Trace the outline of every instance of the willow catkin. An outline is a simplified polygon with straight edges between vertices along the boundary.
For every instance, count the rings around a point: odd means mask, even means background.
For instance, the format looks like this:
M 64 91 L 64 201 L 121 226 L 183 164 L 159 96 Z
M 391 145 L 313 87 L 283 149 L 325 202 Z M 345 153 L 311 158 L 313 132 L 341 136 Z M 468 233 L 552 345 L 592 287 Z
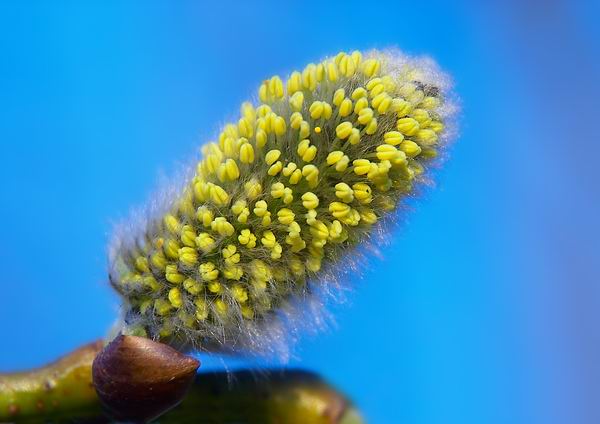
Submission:
M 342 53 L 292 73 L 284 82 L 278 75 L 264 81 L 259 88 L 257 104 L 243 103 L 238 121 L 225 125 L 217 140 L 202 146 L 202 157 L 183 189 L 163 200 L 167 207 L 147 218 L 136 230 L 118 230 L 110 255 L 110 282 L 124 299 L 124 331 L 201 349 L 249 347 L 264 349 L 257 337 L 264 336 L 269 324 L 291 299 L 305 299 L 317 283 L 325 286 L 328 282 L 318 278 L 323 266 L 335 266 L 346 251 L 364 241 L 377 223 L 391 213 L 424 177 L 430 162 L 449 141 L 452 108 L 447 80 L 431 60 L 409 58 L 398 52 L 371 51 L 364 55 L 356 51 L 350 54 Z M 310 315 L 291 318 L 310 321 Z

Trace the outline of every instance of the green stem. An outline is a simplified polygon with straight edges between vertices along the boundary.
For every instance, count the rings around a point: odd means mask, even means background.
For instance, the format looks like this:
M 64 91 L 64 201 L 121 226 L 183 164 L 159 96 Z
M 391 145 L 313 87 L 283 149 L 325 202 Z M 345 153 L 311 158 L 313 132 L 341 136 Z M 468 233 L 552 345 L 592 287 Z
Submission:
M 272 369 L 255 373 L 246 370 L 231 372 L 199 373 L 183 403 L 160 418 L 160 424 L 183 423 L 314 424 L 359 424 L 363 422 L 356 411 L 344 397 L 316 375 L 305 371 Z M 40 422 L 82 422 L 105 423 L 110 422 L 103 415 L 92 384 L 91 367 L 93 359 L 102 347 L 101 341 L 84 346 L 57 361 L 42 368 L 20 373 L 0 374 L 0 423 L 9 422 L 27 423 Z

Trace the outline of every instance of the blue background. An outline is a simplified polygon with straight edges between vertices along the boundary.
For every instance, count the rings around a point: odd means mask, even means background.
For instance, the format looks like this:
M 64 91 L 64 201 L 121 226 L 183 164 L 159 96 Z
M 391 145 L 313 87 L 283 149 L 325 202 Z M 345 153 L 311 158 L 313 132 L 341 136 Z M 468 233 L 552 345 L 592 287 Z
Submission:
M 291 70 L 336 51 L 397 45 L 411 54 L 429 53 L 454 76 L 463 105 L 462 134 L 438 180 L 438 187 L 423 197 L 380 260 L 375 260 L 347 306 L 338 311 L 338 329 L 302 340 L 293 364 L 319 372 L 351 396 L 371 423 L 600 423 L 600 251 L 598 169 L 599 154 L 598 117 L 600 39 L 597 8 L 586 2 L 351 2 L 202 3 L 198 2 L 0 2 L 0 319 L 4 328 L 0 343 L 0 371 L 39 365 L 87 341 L 102 336 L 114 319 L 118 302 L 105 283 L 106 245 L 112 224 L 146 199 L 156 186 L 159 170 L 169 173 L 238 110 L 264 77 Z

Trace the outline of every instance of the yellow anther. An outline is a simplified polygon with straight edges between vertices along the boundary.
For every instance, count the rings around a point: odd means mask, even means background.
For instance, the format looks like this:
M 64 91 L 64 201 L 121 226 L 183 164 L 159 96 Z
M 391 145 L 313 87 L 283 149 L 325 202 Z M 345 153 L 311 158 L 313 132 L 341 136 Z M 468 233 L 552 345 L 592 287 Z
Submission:
M 240 261 L 240 255 L 241 254 L 237 253 L 237 249 L 235 245 L 231 244 L 229 244 L 223 249 L 222 250 L 222 255 L 226 263 L 231 265 L 236 264 Z
M 415 135 L 419 129 L 419 124 L 415 119 L 408 117 L 398 119 L 397 124 L 397 129 L 403 134 L 409 136 Z
M 183 247 L 178 250 L 179 260 L 183 265 L 192 266 L 196 264 L 198 259 L 198 254 L 195 248 L 189 247 Z
M 235 231 L 233 226 L 229 223 L 225 217 L 217 217 L 211 224 L 211 229 L 216 232 L 220 235 L 225 236 L 229 236 L 233 235 Z
M 361 218 L 359 213 L 355 209 L 351 208 L 348 214 L 343 217 L 340 218 L 341 222 L 347 225 L 353 226 L 357 226 L 359 223 Z
M 281 224 L 287 225 L 292 223 L 295 219 L 295 215 L 292 210 L 291 210 L 287 208 L 282 208 L 277 212 L 278 220 Z
M 176 308 L 180 308 L 183 304 L 183 300 L 181 292 L 178 288 L 171 288 L 168 293 L 168 299 L 172 306 Z
M 357 100 L 363 97 L 366 97 L 368 94 L 365 88 L 361 87 L 358 87 L 352 92 L 351 97 L 353 100 Z
M 270 248 L 274 247 L 277 242 L 275 237 L 272 231 L 264 231 L 261 240 L 262 245 L 268 248 Z
M 271 185 L 271 194 L 275 199 L 283 197 L 285 189 L 284 183 L 278 182 Z
M 307 121 L 302 121 L 300 126 L 299 133 L 299 139 L 302 139 L 308 137 L 310 134 L 310 126 Z
M 243 245 L 248 248 L 254 248 L 256 245 L 256 236 L 248 229 L 243 229 L 238 237 L 238 241 Z
M 345 97 L 345 92 L 344 88 L 338 88 L 334 93 L 332 100 L 332 102 L 335 106 L 339 107 Z
M 354 62 L 350 56 L 346 55 L 344 55 L 340 60 L 338 64 L 339 69 L 342 75 L 343 75 L 349 78 L 350 77 L 355 73 L 356 67 L 355 63 Z
M 288 205 L 292 203 L 294 198 L 292 189 L 288 187 L 287 186 L 284 190 L 283 199 L 284 204 Z
M 277 175 L 282 169 L 283 167 L 283 165 L 281 161 L 277 161 L 272 165 L 271 166 L 268 171 L 267 170 L 268 175 L 273 176 Z
M 317 85 L 318 80 L 317 82 L 316 68 L 315 64 L 311 64 L 307 65 L 302 74 L 302 83 L 304 88 L 309 90 L 314 91 Z
M 338 162 L 344 156 L 344 152 L 340 151 L 333 151 L 328 154 L 326 161 L 328 165 L 332 165 Z
M 395 146 L 387 144 L 383 144 L 376 147 L 376 154 L 377 158 L 381 160 L 382 161 L 387 160 L 391 161 L 395 159 L 398 155 L 399 152 Z
M 171 233 L 174 234 L 178 234 L 180 230 L 181 225 L 179 221 L 176 217 L 171 214 L 166 214 L 163 220 L 163 221 L 167 230 Z
M 428 96 L 424 98 L 420 104 L 420 107 L 430 110 L 436 109 L 440 104 L 440 100 L 438 98 L 430 96 Z
M 377 74 L 379 71 L 381 65 L 379 60 L 375 59 L 366 59 L 362 64 L 361 68 L 364 75 L 370 78 Z
M 329 234 L 328 239 L 329 241 L 338 242 L 338 243 L 342 241 L 343 229 L 342 225 L 341 225 L 340 221 L 336 220 L 334 220 L 328 227 L 327 226 Z
M 416 137 L 419 142 L 423 145 L 428 146 L 435 144 L 437 141 L 437 135 L 434 130 L 428 129 L 422 129 L 417 132 Z
M 196 298 L 194 302 L 195 306 L 196 306 L 195 311 L 195 316 L 199 321 L 203 321 L 208 317 L 209 313 L 209 309 L 207 304 L 205 300 L 201 298 Z
M 264 147 L 268 139 L 268 136 L 265 130 L 258 128 L 260 129 L 257 129 L 255 138 L 256 144 L 257 147 L 260 148 Z
M 310 256 L 306 261 L 306 269 L 310 271 L 315 273 L 319 271 L 321 267 L 321 258 Z
M 231 293 L 235 300 L 239 303 L 245 303 L 248 299 L 248 293 L 247 291 L 242 285 L 238 284 L 234 284 L 231 289 Z
M 286 128 L 285 118 L 279 116 L 273 119 L 273 130 L 276 135 L 280 136 L 284 134 L 285 134 L 287 127 Z
M 428 127 L 432 120 L 429 114 L 426 110 L 422 109 L 414 109 L 411 114 L 410 116 L 416 120 L 419 124 L 420 128 L 424 128 Z
M 229 137 L 228 137 L 224 139 L 223 144 L 223 148 L 224 154 L 226 157 L 237 158 L 239 154 L 240 141 L 238 140 L 247 140 L 244 138 L 240 139 L 236 139 Z
M 214 308 L 217 313 L 221 318 L 225 318 L 228 312 L 229 308 L 229 306 L 221 299 L 217 299 L 214 303 Z
M 255 206 L 253 210 L 254 214 L 259 217 L 263 217 L 267 212 L 267 205 L 266 201 L 262 200 L 255 202 Z
M 307 210 L 309 211 L 305 214 L 306 222 L 306 223 L 310 225 L 312 223 L 316 220 L 317 213 L 316 210 L 312 209 L 311 210 Z
M 336 218 L 342 218 L 349 214 L 351 208 L 347 204 L 339 202 L 331 202 L 329 206 L 329 212 Z
M 183 286 L 185 290 L 189 293 L 193 295 L 195 295 L 202 291 L 202 284 L 201 284 L 197 281 L 191 278 L 187 278 L 183 283 Z
M 239 215 L 244 209 L 247 205 L 246 201 L 244 200 L 238 200 L 231 206 L 231 210 L 234 214 Z
M 267 116 L 271 111 L 272 110 L 270 106 L 265 104 L 262 104 L 256 108 L 256 113 L 259 118 L 263 118 Z
M 353 128 L 349 137 L 348 138 L 348 143 L 352 145 L 355 145 L 359 143 L 360 141 L 360 132 L 357 128 Z M 369 133 L 368 130 L 367 133 Z
M 270 150 L 265 156 L 265 161 L 267 165 L 271 165 L 276 162 L 279 158 L 281 154 L 281 151 L 274 149 L 275 150 Z
M 311 105 L 309 109 L 309 112 L 312 119 L 320 119 L 324 111 L 324 107 L 323 102 L 319 101 L 314 101 Z
M 346 117 L 352 114 L 353 108 L 353 104 L 351 100 L 347 98 L 345 98 L 340 103 L 338 112 L 341 118 L 342 117 Z
M 165 251 L 166 256 L 172 259 L 177 259 L 178 257 L 178 251 L 181 246 L 180 245 L 177 241 L 169 239 L 164 243 L 163 247 L 164 253 Z
M 244 143 L 240 148 L 240 161 L 243 163 L 252 163 L 254 160 L 254 150 L 251 144 L 249 143 Z
M 226 279 L 233 280 L 239 280 L 242 278 L 243 274 L 243 270 L 241 266 L 231 264 L 227 264 L 223 270 L 223 275 Z
M 223 289 L 223 287 L 221 283 L 213 280 L 207 283 L 207 287 L 210 292 L 215 294 L 219 294 L 222 293 Z
M 161 270 L 165 269 L 165 268 L 167 264 L 167 260 L 163 252 L 156 252 L 150 257 L 150 261 L 154 267 L 155 267 Z
M 369 160 L 365 159 L 358 159 L 353 161 L 354 173 L 357 175 L 366 175 L 369 171 L 371 167 L 371 164 Z
M 304 100 L 304 96 L 303 92 L 299 91 L 290 96 L 289 103 L 293 111 L 298 112 L 302 109 L 302 107 Z
M 238 121 L 238 129 L 240 134 L 244 137 L 248 138 L 252 136 L 254 132 L 254 127 L 253 122 L 246 118 L 240 118 Z
M 399 118 L 403 117 L 410 113 L 412 109 L 412 105 L 410 103 L 403 99 L 399 98 L 394 98 L 392 101 L 391 106 L 391 110 L 396 113 Z
M 355 198 L 362 204 L 367 204 L 371 203 L 372 199 L 372 193 L 371 189 L 369 185 L 365 183 L 356 183 L 352 186 Z
M 282 173 L 284 176 L 288 177 L 297 169 L 297 165 L 293 162 L 290 162 L 283 168 Z
M 166 315 L 171 311 L 172 307 L 171 303 L 164 299 L 160 298 L 154 301 L 154 309 L 155 313 L 161 316 L 165 316 Z
M 338 80 L 339 76 L 339 74 L 338 69 L 336 64 L 332 62 L 328 62 L 326 68 L 327 77 L 329 81 L 334 82 Z
M 142 256 L 138 256 L 134 261 L 135 267 L 138 271 L 143 273 L 148 272 L 150 271 L 147 258 Z
M 297 151 L 298 155 L 302 158 L 304 162 L 309 162 L 313 160 L 316 155 L 317 151 L 316 146 L 311 146 L 309 140 L 305 139 L 300 142 L 298 146 Z
M 374 114 L 373 110 L 370 108 L 366 107 L 366 108 L 361 109 L 358 114 L 358 118 L 357 119 L 360 124 L 365 125 L 369 124 L 373 118 Z
M 235 160 L 231 159 L 227 159 L 225 163 L 224 164 L 225 174 L 228 180 L 234 180 L 238 178 L 240 174 L 240 173 L 239 169 Z
M 219 206 L 222 206 L 226 204 L 229 200 L 229 196 L 225 190 L 221 187 L 217 185 L 211 185 L 210 188 L 210 197 L 213 203 Z
M 287 88 L 288 94 L 292 95 L 293 94 L 302 89 L 302 76 L 299 72 L 295 71 L 290 75 L 290 76 L 288 80 L 287 81 Z
M 388 75 L 386 75 L 381 78 L 381 82 L 384 86 L 385 91 L 388 92 L 395 92 L 396 90 L 397 85 L 395 80 L 392 76 Z
M 196 241 L 195 239 L 197 245 L 203 252 L 208 253 L 212 251 L 215 247 L 215 240 L 207 233 L 200 233 L 196 239 Z
M 318 185 L 318 181 L 319 171 L 317 167 L 309 164 L 310 165 L 305 165 L 302 170 L 302 175 L 304 176 L 308 183 L 309 188 L 313 188 L 317 186 Z
M 405 140 L 400 144 L 400 148 L 407 156 L 412 158 L 415 157 L 421 153 L 421 147 L 416 143 L 410 140 Z
M 294 275 L 299 276 L 303 275 L 305 270 L 303 262 L 296 258 L 292 258 L 289 263 L 290 267 L 291 270 Z
M 349 137 L 352 131 L 353 127 L 352 123 L 346 121 L 341 123 L 336 127 L 336 133 L 337 137 L 343 140 Z
M 303 121 L 303 117 L 301 113 L 299 112 L 293 112 L 291 116 L 290 117 L 290 126 L 292 129 L 299 130 Z
M 368 209 L 360 212 L 361 222 L 364 223 L 371 225 L 377 222 L 378 217 L 377 216 L 373 211 L 373 210 Z
M 337 184 L 336 183 L 335 188 L 336 192 L 335 193 L 336 197 L 343 201 L 343 202 L 348 203 L 352 202 L 354 200 L 353 191 L 351 187 L 348 184 L 341 182 Z
M 444 127 L 443 123 L 437 121 L 433 121 L 430 125 L 429 128 L 436 132 L 437 133 L 441 133 L 439 132 L 443 131 Z
M 316 65 L 316 76 L 317 82 L 322 82 L 325 76 L 325 68 L 323 64 L 324 63 L 320 63 Z
M 329 232 L 327 226 L 322 222 L 318 220 L 314 220 L 310 225 L 310 232 L 312 236 L 318 240 L 325 240 L 329 237 Z
M 301 198 L 303 207 L 309 210 L 318 208 L 319 203 L 319 199 L 314 193 L 310 192 L 307 192 L 303 194 Z
M 289 183 L 293 185 L 297 184 L 301 179 L 302 177 L 302 171 L 299 169 L 295 169 L 292 173 L 289 178 Z
M 359 114 L 361 110 L 362 110 L 368 107 L 369 104 L 367 98 L 364 97 L 359 99 L 355 102 L 354 108 L 354 112 L 355 114 Z
M 240 112 L 242 116 L 246 119 L 250 121 L 254 121 L 256 116 L 256 112 L 251 102 L 243 102 L 240 108 Z
M 252 178 L 251 180 L 247 182 L 244 186 L 247 197 L 248 196 L 249 200 L 253 200 L 259 196 L 262 192 L 262 187 L 261 185 L 256 179 Z
M 376 84 L 374 87 L 369 90 L 370 97 L 373 98 L 374 98 L 380 94 L 384 93 L 385 89 L 384 85 L 381 82 L 380 84 Z
M 179 284 L 183 282 L 184 281 L 186 277 L 182 274 L 178 272 L 177 265 L 173 264 L 170 264 L 165 267 L 165 276 L 166 280 L 170 282 L 175 284 Z
M 201 276 L 201 278 L 205 281 L 212 281 L 217 279 L 219 274 L 218 270 L 212 262 L 205 262 L 207 263 L 202 263 L 199 267 L 199 272 Z
M 401 144 L 404 139 L 404 135 L 401 133 L 397 131 L 389 131 L 384 134 L 384 142 L 387 144 L 394 146 Z
M 279 76 L 273 76 L 269 82 L 269 90 L 273 97 L 276 98 L 282 98 L 284 94 L 283 83 Z
M 208 200 L 210 196 L 210 189 L 211 185 L 203 181 L 199 181 L 194 184 L 194 194 L 197 200 L 201 202 L 204 202 Z
M 250 268 L 252 275 L 255 279 L 263 281 L 267 281 L 271 279 L 272 273 L 270 267 L 260 260 L 253 260 L 250 264 Z
M 317 134 L 320 134 L 322 130 L 321 127 L 318 126 L 314 128 L 314 132 Z

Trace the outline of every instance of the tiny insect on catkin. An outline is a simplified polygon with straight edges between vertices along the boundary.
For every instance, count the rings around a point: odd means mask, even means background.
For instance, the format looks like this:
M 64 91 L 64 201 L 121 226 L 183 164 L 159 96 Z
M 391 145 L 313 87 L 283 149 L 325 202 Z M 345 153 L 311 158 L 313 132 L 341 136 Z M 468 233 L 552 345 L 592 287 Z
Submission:
M 397 208 L 403 198 L 413 193 L 416 185 L 423 182 L 431 164 L 452 138 L 454 107 L 447 78 L 430 59 L 414 59 L 395 51 L 340 54 L 291 73 L 285 81 L 276 75 L 260 84 L 257 103 L 242 103 L 239 121 L 225 125 L 217 140 L 202 146 L 202 158 L 182 188 L 162 201 L 166 206 L 148 216 L 136 229 L 124 226 L 117 232 L 110 253 L 110 282 L 124 299 L 124 331 L 196 349 L 245 349 L 252 334 L 259 336 L 292 299 L 304 299 L 327 281 L 319 278 L 322 268 L 335 266 L 353 248 L 365 241 L 376 226 Z M 298 316 L 298 320 L 310 320 L 310 316 Z M 251 344 L 261 349 L 256 339 Z

